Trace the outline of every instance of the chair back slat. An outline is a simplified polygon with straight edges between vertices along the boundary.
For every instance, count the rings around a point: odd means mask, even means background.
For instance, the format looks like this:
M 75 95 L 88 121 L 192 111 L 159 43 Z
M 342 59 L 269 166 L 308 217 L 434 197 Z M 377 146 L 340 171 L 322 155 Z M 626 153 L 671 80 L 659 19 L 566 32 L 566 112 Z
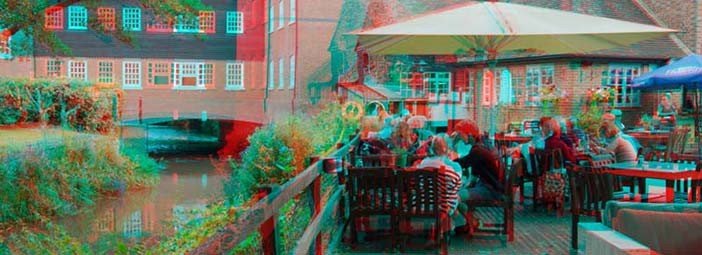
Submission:
M 438 180 L 439 172 L 439 168 L 424 168 L 422 169 L 407 169 L 398 172 L 399 186 L 402 187 L 402 199 L 399 204 L 399 214 L 408 217 L 433 217 L 438 215 L 440 203 L 439 194 L 439 184 Z
M 666 161 L 677 160 L 677 156 L 683 154 L 684 152 L 688 134 L 690 130 L 688 127 L 678 127 L 674 129 L 669 137 L 667 147 L 665 158 Z
M 394 169 L 387 167 L 365 167 L 361 168 L 351 167 L 348 170 L 347 188 L 349 193 L 349 204 L 351 212 L 360 215 L 367 215 L 388 213 L 396 198 L 397 190 L 395 182 Z

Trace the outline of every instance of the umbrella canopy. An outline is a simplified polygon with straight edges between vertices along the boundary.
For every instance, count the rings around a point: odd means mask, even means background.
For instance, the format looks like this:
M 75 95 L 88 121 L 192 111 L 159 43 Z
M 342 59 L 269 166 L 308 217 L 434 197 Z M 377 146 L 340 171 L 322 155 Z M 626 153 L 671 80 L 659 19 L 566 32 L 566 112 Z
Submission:
M 635 79 L 632 88 L 645 89 L 676 89 L 682 86 L 688 88 L 697 89 L 702 88 L 702 56 L 697 54 L 693 54 L 643 75 Z
M 545 8 L 498 2 L 471 2 L 463 5 L 455 6 L 400 22 L 372 29 L 356 31 L 350 34 L 358 35 L 361 46 L 372 54 L 385 55 L 442 55 L 486 53 L 492 59 L 499 53 L 512 52 L 529 52 L 555 54 L 572 53 L 583 53 L 598 50 L 626 46 L 641 41 L 666 35 L 677 31 L 666 28 Z

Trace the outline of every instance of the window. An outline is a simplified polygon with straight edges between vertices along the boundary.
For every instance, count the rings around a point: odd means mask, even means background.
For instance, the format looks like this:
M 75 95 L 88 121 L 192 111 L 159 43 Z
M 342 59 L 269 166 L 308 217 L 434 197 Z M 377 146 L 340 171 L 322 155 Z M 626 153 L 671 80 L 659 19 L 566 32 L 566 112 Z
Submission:
M 87 30 L 87 19 L 88 21 L 87 9 L 83 6 L 73 5 L 68 7 L 68 29 L 83 30 Z
M 296 20 L 296 0 L 290 0 L 289 4 L 290 4 L 289 24 L 291 24 L 295 22 Z
M 525 105 L 529 105 L 533 106 L 540 105 L 540 91 L 543 86 L 553 84 L 554 80 L 554 67 L 551 63 L 546 65 L 528 65 L 526 71 L 524 88 L 523 90 L 517 89 L 518 93 L 518 101 L 523 101 Z
M 12 58 L 11 45 L 11 37 L 9 37 L 5 39 L 0 38 L 0 59 L 10 59 Z M 4 29 L 0 28 L 0 32 L 1 31 Z
M 200 32 L 207 33 L 215 33 L 215 29 L 216 25 L 215 20 L 215 12 L 213 11 L 200 11 L 199 16 L 199 18 Z
M 115 30 L 115 8 L 110 8 L 102 7 L 97 9 L 98 21 L 103 25 L 104 29 L 110 31 Z
M 269 33 L 272 33 L 275 29 L 275 23 L 274 8 L 272 3 L 269 7 L 268 15 L 269 19 L 268 21 L 269 25 L 268 28 Z
M 68 78 L 77 79 L 87 81 L 87 62 L 85 61 L 68 61 Z
M 122 16 L 123 22 L 123 29 L 127 31 L 141 31 L 141 10 L 140 8 L 130 7 L 124 7 L 123 10 Z
M 641 73 L 641 65 L 621 64 L 610 64 L 608 72 L 603 76 L 603 86 L 614 89 L 615 93 L 615 99 L 614 101 L 615 107 L 621 107 L 640 106 L 640 91 L 632 89 L 633 79 Z
M 239 34 L 243 33 L 244 30 L 243 25 L 243 14 L 240 12 L 227 12 L 226 29 L 226 33 L 231 34 Z
M 274 63 L 273 61 L 269 61 L 268 70 L 268 89 L 271 90 L 275 88 L 274 73 Z
M 132 213 L 123 223 L 123 236 L 126 238 L 137 238 L 141 237 L 142 233 L 142 214 L 140 210 Z
M 50 77 L 59 77 L 63 76 L 61 74 L 62 66 L 61 68 L 62 62 L 59 60 L 54 60 L 56 59 L 52 60 L 48 60 L 47 63 L 47 76 Z
M 62 7 L 50 7 L 46 9 L 45 14 L 45 28 L 48 29 L 63 29 L 63 26 L 64 12 Z
M 123 64 L 123 88 L 128 89 L 141 89 L 141 62 L 135 61 L 124 61 Z
M 173 82 L 174 89 L 180 89 L 184 90 L 193 89 L 205 89 L 205 84 L 207 77 L 205 70 L 205 63 L 187 62 L 173 62 L 172 72 Z
M 424 72 L 423 75 L 424 82 L 424 86 L 428 91 L 430 93 L 441 94 L 445 94 L 450 92 L 451 84 L 451 72 Z
M 278 67 L 279 74 L 278 83 L 279 89 L 283 89 L 285 85 L 284 80 L 285 82 L 284 75 L 284 58 L 280 58 L 279 61 L 279 69 Z
M 283 28 L 285 23 L 284 14 L 284 4 L 283 0 L 282 0 L 279 2 L 279 6 L 278 29 L 282 29 Z
M 110 84 L 114 83 L 114 79 L 113 64 L 112 62 L 99 62 L 98 65 L 98 83 L 106 84 Z
M 213 71 L 213 64 L 207 64 L 207 63 L 202 65 L 202 71 L 204 74 L 204 84 L 207 85 L 214 85 Z
M 174 28 L 174 32 L 193 33 L 197 33 L 200 31 L 199 22 L 199 18 L 197 17 L 189 17 L 177 16 Z
M 168 18 L 164 18 L 153 16 L 146 26 L 146 30 L 149 32 L 169 32 L 167 33 L 173 32 L 173 23 L 172 19 Z
M 244 67 L 243 63 L 228 63 L 226 66 L 226 84 L 225 89 L 230 90 L 244 90 Z
M 293 55 L 291 56 L 290 57 L 290 72 L 289 77 L 290 75 L 290 81 L 289 88 L 292 89 L 295 87 L 295 56 Z
M 171 83 L 169 79 L 171 75 L 171 69 L 170 71 L 171 63 L 156 63 L 150 62 L 147 66 L 147 80 L 148 84 L 153 85 L 167 85 Z

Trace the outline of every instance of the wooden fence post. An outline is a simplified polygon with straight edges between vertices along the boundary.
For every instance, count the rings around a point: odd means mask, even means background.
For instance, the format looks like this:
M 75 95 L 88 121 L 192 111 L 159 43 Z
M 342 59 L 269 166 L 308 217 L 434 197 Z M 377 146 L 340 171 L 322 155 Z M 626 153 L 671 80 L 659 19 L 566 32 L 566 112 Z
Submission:
M 278 237 L 278 231 L 276 227 L 276 223 L 277 219 L 276 215 L 275 215 L 264 221 L 260 226 L 259 229 L 262 239 L 262 246 L 263 254 L 268 255 L 275 255 L 279 254 Z M 259 199 L 264 198 L 272 192 L 272 187 L 260 187 L 258 193 Z
M 313 212 L 312 219 L 318 216 L 321 211 L 321 174 L 315 178 L 310 187 L 311 191 L 313 207 L 314 211 Z M 319 255 L 323 254 L 322 238 L 321 232 L 316 235 L 314 246 L 314 254 Z M 317 156 L 315 156 L 310 158 L 310 164 L 314 164 L 321 159 Z

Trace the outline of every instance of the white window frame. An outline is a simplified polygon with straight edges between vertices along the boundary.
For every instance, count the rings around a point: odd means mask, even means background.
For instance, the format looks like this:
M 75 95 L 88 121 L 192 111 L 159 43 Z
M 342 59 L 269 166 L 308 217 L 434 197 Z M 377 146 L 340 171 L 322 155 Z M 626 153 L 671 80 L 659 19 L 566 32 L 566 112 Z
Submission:
M 284 27 L 285 23 L 284 13 L 285 9 L 284 6 L 284 0 L 280 0 L 279 5 L 278 29 L 282 29 Z
M 102 61 L 98 62 L 98 75 L 97 82 L 101 84 L 113 84 L 115 83 L 114 70 L 114 63 L 111 61 Z
M 68 7 L 68 30 L 87 30 L 88 16 L 87 8 L 83 6 L 77 5 L 72 5 Z
M 174 90 L 204 90 L 206 89 L 204 68 L 205 62 L 179 61 L 174 62 L 171 70 L 172 74 L 172 84 Z M 186 85 L 182 85 L 182 77 L 190 77 L 196 79 L 196 86 Z
M 245 90 L 244 81 L 244 62 L 237 62 L 233 63 L 226 63 L 226 79 L 225 90 L 234 90 L 236 91 L 241 90 Z
M 240 34 L 244 33 L 244 16 L 242 12 L 234 11 L 229 11 L 231 12 L 227 12 L 226 25 L 226 33 L 229 34 Z
M 122 70 L 122 89 L 142 89 L 142 65 L 141 61 L 123 61 Z M 128 73 L 128 70 L 134 70 L 138 73 Z M 137 68 L 132 67 L 128 68 L 128 65 L 135 65 Z M 127 83 L 134 80 L 139 81 L 135 83 Z M 135 76 L 133 77 L 127 77 L 129 76 Z
M 275 66 L 274 61 L 270 60 L 269 62 L 268 76 L 268 85 L 267 89 L 270 90 L 276 89 L 275 88 L 275 77 L 274 72 Z
M 427 93 L 432 93 L 438 95 L 444 94 L 448 94 L 452 91 L 452 87 L 451 72 L 423 72 L 423 85 Z
M 12 38 L 11 36 L 6 39 L 8 40 L 0 40 L 0 59 L 11 59 L 12 57 L 12 51 L 11 46 Z M 0 27 L 0 31 L 2 31 L 5 29 L 1 28 Z
M 518 96 L 524 96 L 524 104 L 530 106 L 537 106 L 541 105 L 541 100 L 535 101 L 531 99 L 542 97 L 541 96 L 541 90 L 545 84 L 546 85 L 554 84 L 556 75 L 555 70 L 554 64 L 540 64 L 536 65 L 527 65 L 525 73 L 524 86 L 523 94 Z
M 275 18 L 274 5 L 272 4 L 270 4 L 268 14 L 269 19 L 268 22 L 268 32 L 271 33 L 275 31 L 275 23 L 276 19 Z
M 64 62 L 58 59 L 48 59 L 46 65 L 46 73 L 47 77 L 61 77 L 62 75 L 62 71 L 61 73 L 63 63 Z
M 285 59 L 284 57 L 280 57 L 278 63 L 278 81 L 279 79 L 278 87 L 279 85 L 278 89 L 284 89 L 285 87 L 285 79 L 284 74 L 285 70 L 284 65 Z
M 296 22 L 296 0 L 290 0 L 289 2 L 290 6 L 289 11 L 290 11 L 289 18 L 289 24 L 292 24 Z
M 199 32 L 202 33 L 216 33 L 216 28 L 217 24 L 216 17 L 216 12 L 214 11 L 200 11 L 198 16 Z
M 173 63 L 160 61 L 154 61 L 147 63 L 147 84 L 154 86 L 162 87 L 167 86 L 172 84 L 171 77 L 172 79 L 172 69 Z M 168 78 L 167 82 L 164 84 L 156 84 L 156 76 L 163 76 L 164 73 Z M 161 68 L 166 68 L 164 69 Z
M 191 20 L 187 20 L 182 16 L 177 16 L 174 22 L 173 31 L 173 32 L 180 33 L 199 33 L 200 29 L 199 16 L 195 17 L 194 16 Z
M 296 78 L 295 71 L 296 73 L 295 67 L 296 69 L 295 62 L 296 58 L 295 55 L 291 55 L 289 61 L 290 68 L 288 69 L 290 70 L 289 77 L 289 89 L 294 89 L 295 87 L 296 80 L 294 79 Z
M 128 31 L 142 31 L 141 13 L 141 9 L 136 7 L 124 7 L 122 10 L 122 19 L 123 30 Z
M 63 29 L 64 25 L 64 8 L 62 7 L 50 7 L 45 10 L 45 19 L 44 26 L 46 29 L 55 30 L 59 30 Z
M 67 66 L 67 77 L 70 79 L 77 79 L 85 81 L 88 81 L 88 70 L 87 61 L 83 60 L 79 60 L 77 61 L 73 60 L 69 60 Z
M 615 91 L 614 100 L 614 107 L 635 107 L 640 106 L 640 91 L 631 88 L 633 81 L 633 79 L 641 75 L 642 69 L 642 64 L 614 64 L 609 64 L 606 75 L 603 79 L 604 81 L 602 85 L 606 88 L 613 88 Z M 615 73 L 615 70 L 621 70 L 621 73 Z

